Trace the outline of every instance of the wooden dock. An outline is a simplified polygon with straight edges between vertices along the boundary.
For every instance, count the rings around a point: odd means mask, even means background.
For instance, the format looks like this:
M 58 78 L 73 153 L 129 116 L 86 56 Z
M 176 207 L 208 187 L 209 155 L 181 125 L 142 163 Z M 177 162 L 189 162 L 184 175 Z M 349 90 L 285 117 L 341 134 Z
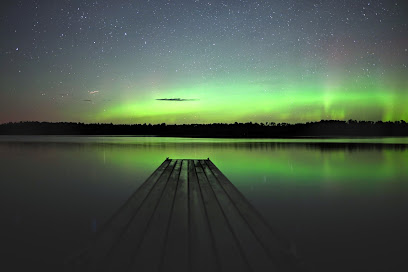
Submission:
M 289 244 L 279 238 L 255 209 L 210 160 L 166 159 L 106 224 L 86 253 L 76 260 L 75 270 L 80 271 L 222 271 L 300 271 L 299 263 L 289 249 Z

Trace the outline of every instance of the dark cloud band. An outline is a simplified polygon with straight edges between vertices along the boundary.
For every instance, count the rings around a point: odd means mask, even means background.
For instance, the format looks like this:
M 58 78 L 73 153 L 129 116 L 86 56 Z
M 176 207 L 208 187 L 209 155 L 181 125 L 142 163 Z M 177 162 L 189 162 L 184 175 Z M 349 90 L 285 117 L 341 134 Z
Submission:
M 196 101 L 199 99 L 191 99 L 175 98 L 159 98 L 161 99 L 157 99 L 155 100 L 164 101 L 175 101 L 179 102 L 188 101 Z

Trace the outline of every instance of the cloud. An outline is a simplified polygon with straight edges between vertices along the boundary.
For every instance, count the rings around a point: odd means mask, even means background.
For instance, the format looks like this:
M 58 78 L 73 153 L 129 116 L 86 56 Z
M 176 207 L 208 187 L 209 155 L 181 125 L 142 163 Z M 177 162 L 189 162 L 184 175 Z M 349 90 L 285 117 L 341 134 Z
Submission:
M 154 100 L 165 101 L 175 101 L 179 102 L 188 101 L 196 101 L 199 99 L 191 99 L 175 98 L 159 98 L 161 99 L 156 99 Z

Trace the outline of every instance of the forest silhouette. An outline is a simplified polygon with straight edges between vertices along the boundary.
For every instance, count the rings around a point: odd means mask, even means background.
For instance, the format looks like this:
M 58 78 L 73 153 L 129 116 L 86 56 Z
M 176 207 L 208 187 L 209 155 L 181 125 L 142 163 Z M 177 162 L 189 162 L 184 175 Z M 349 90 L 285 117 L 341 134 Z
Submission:
M 5 135 L 133 135 L 138 136 L 142 135 L 159 136 L 194 137 L 259 138 L 294 137 L 334 137 L 357 136 L 373 137 L 376 136 L 408 136 L 408 123 L 404 120 L 392 122 L 375 121 L 362 121 L 350 120 L 346 121 L 334 120 L 323 120 L 316 122 L 298 123 L 294 124 L 269 122 L 263 123 L 237 123 L 187 124 L 126 124 L 90 123 L 90 124 L 70 122 L 38 122 L 32 121 L 0 124 L 0 134 Z

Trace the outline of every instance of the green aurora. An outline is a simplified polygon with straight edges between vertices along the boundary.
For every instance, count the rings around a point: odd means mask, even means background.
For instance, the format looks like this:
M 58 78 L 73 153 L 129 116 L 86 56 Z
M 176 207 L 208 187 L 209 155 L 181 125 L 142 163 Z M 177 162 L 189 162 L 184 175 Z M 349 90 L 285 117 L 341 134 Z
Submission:
M 6 5 L 1 12 L 2 17 L 0 51 L 0 122 L 34 121 L 104 123 L 187 123 L 280 122 L 293 123 L 334 119 L 339 120 L 353 120 L 389 121 L 408 120 L 408 73 L 407 12 L 406 1 L 325 1 L 313 4 L 308 1 L 174 1 L 125 1 L 121 4 L 112 4 L 108 1 L 102 0 L 97 2 L 75 1 L 47 5 L 40 1 Z
M 354 81 L 348 84 L 343 84 L 331 81 L 308 84 L 307 80 L 292 85 L 285 83 L 278 84 L 264 83 L 250 83 L 246 82 L 232 84 L 216 82 L 189 87 L 171 88 L 160 93 L 150 92 L 142 97 L 130 93 L 127 99 L 102 108 L 95 106 L 94 114 L 88 114 L 87 122 L 144 123 L 202 123 L 221 122 L 225 123 L 240 122 L 302 122 L 335 119 L 336 120 L 380 120 L 385 121 L 408 120 L 408 84 L 399 88 L 385 82 L 374 82 L 368 78 L 360 81 Z M 195 101 L 159 101 L 155 99 L 164 95 L 170 98 L 186 97 L 196 99 Z

